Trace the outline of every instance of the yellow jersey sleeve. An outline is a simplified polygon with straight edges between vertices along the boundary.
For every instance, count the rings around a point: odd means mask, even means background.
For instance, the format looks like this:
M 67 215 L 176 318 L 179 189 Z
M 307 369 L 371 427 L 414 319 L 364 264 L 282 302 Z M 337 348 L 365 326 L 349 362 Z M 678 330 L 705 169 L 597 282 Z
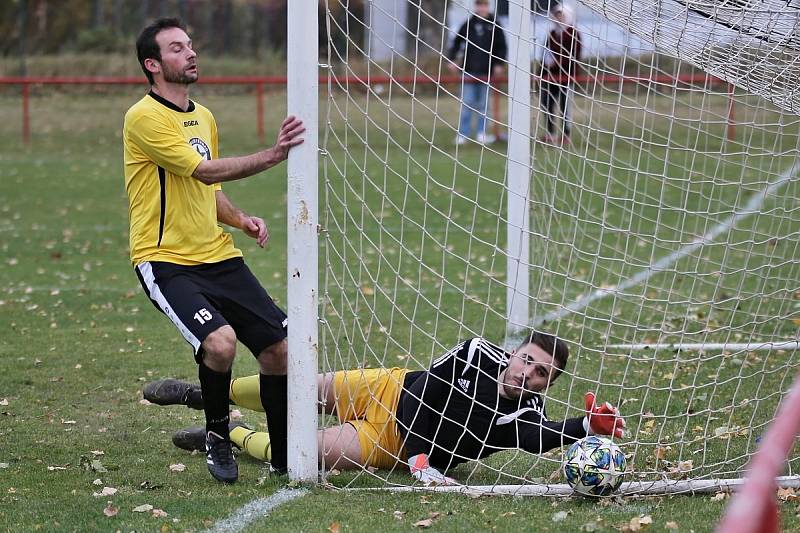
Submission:
M 215 120 L 211 116 L 211 143 L 212 159 L 219 159 L 218 144 L 218 131 L 217 126 Z M 216 183 L 212 185 L 214 186 L 214 191 L 221 191 L 222 187 L 221 183 Z
M 169 124 L 159 117 L 149 113 L 144 113 L 135 118 L 128 131 L 129 138 L 145 155 L 157 165 L 178 176 L 191 177 L 193 173 L 204 157 L 189 145 L 183 135 L 171 128 Z M 216 147 L 215 141 L 212 146 Z

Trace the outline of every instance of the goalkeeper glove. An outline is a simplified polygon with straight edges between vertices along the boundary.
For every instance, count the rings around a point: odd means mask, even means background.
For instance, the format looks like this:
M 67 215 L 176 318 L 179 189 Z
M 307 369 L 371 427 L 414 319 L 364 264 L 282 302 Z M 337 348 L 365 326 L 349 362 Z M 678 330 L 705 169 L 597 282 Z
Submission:
M 430 466 L 428 456 L 424 453 L 413 456 L 408 459 L 411 475 L 418 481 L 427 486 L 434 485 L 454 485 L 458 483 L 454 479 L 445 476 L 436 469 Z
M 585 403 L 587 415 L 584 419 L 584 429 L 591 435 L 612 435 L 618 438 L 622 438 L 624 434 L 625 422 L 623 418 L 619 415 L 618 409 L 607 402 L 597 406 L 594 392 L 587 392 L 585 396 Z

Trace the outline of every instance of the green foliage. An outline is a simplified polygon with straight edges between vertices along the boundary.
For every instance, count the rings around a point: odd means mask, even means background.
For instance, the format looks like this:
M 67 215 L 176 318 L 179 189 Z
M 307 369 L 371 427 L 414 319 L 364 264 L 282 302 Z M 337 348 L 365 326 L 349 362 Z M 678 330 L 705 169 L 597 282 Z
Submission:
M 132 48 L 130 40 L 114 32 L 112 28 L 105 27 L 80 30 L 77 36 L 74 48 L 77 53 L 94 52 L 106 54 L 111 53 L 120 53 Z

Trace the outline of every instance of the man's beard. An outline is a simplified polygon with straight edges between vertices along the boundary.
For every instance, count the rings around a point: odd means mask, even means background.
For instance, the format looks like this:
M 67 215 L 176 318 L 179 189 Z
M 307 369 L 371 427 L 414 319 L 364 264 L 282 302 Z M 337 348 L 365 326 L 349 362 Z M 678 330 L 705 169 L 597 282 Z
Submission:
M 512 399 L 524 401 L 529 399 L 534 396 L 534 392 L 524 388 L 524 382 L 520 385 L 516 385 L 516 383 L 510 383 L 508 378 L 506 376 L 502 385 L 507 396 Z
M 197 81 L 198 75 L 196 72 L 192 74 L 187 74 L 185 70 L 181 71 L 174 70 L 163 64 L 163 70 L 164 80 L 169 83 L 188 85 Z

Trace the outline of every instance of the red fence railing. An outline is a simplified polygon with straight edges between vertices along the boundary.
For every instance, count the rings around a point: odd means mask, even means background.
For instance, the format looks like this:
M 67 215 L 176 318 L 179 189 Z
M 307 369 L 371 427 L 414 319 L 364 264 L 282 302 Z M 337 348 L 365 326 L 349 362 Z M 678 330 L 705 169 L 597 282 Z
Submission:
M 693 75 L 671 76 L 664 75 L 647 77 L 608 74 L 597 76 L 578 76 L 575 80 L 576 84 L 583 86 L 601 85 L 605 87 L 616 85 L 622 86 L 628 84 L 653 84 L 673 88 L 680 87 L 727 85 L 727 93 L 729 97 L 727 138 L 732 139 L 735 133 L 734 114 L 734 87 L 723 80 L 702 73 Z M 57 77 L 0 77 L 0 86 L 9 85 L 17 85 L 21 87 L 22 124 L 22 136 L 24 144 L 29 144 L 31 131 L 30 124 L 30 108 L 31 86 L 67 85 L 145 85 L 145 80 L 141 77 L 79 77 L 59 76 Z M 264 94 L 266 86 L 286 86 L 287 78 L 282 76 L 226 76 L 222 77 L 204 77 L 200 83 L 204 85 L 240 85 L 251 86 L 255 89 L 256 107 L 256 124 L 259 141 L 263 144 L 265 139 L 264 116 Z M 422 85 L 459 85 L 462 81 L 461 76 L 453 75 L 436 78 L 423 76 L 376 76 L 368 77 L 332 75 L 331 79 L 335 85 L 360 85 L 366 87 L 373 85 L 394 83 Z M 492 107 L 496 111 L 500 109 L 502 91 L 493 91 Z M 507 77 L 499 77 L 492 82 L 499 85 L 507 83 Z M 319 80 L 320 85 L 325 85 L 330 80 L 325 76 L 321 76 Z M 535 80 L 540 81 L 540 77 L 534 76 Z

